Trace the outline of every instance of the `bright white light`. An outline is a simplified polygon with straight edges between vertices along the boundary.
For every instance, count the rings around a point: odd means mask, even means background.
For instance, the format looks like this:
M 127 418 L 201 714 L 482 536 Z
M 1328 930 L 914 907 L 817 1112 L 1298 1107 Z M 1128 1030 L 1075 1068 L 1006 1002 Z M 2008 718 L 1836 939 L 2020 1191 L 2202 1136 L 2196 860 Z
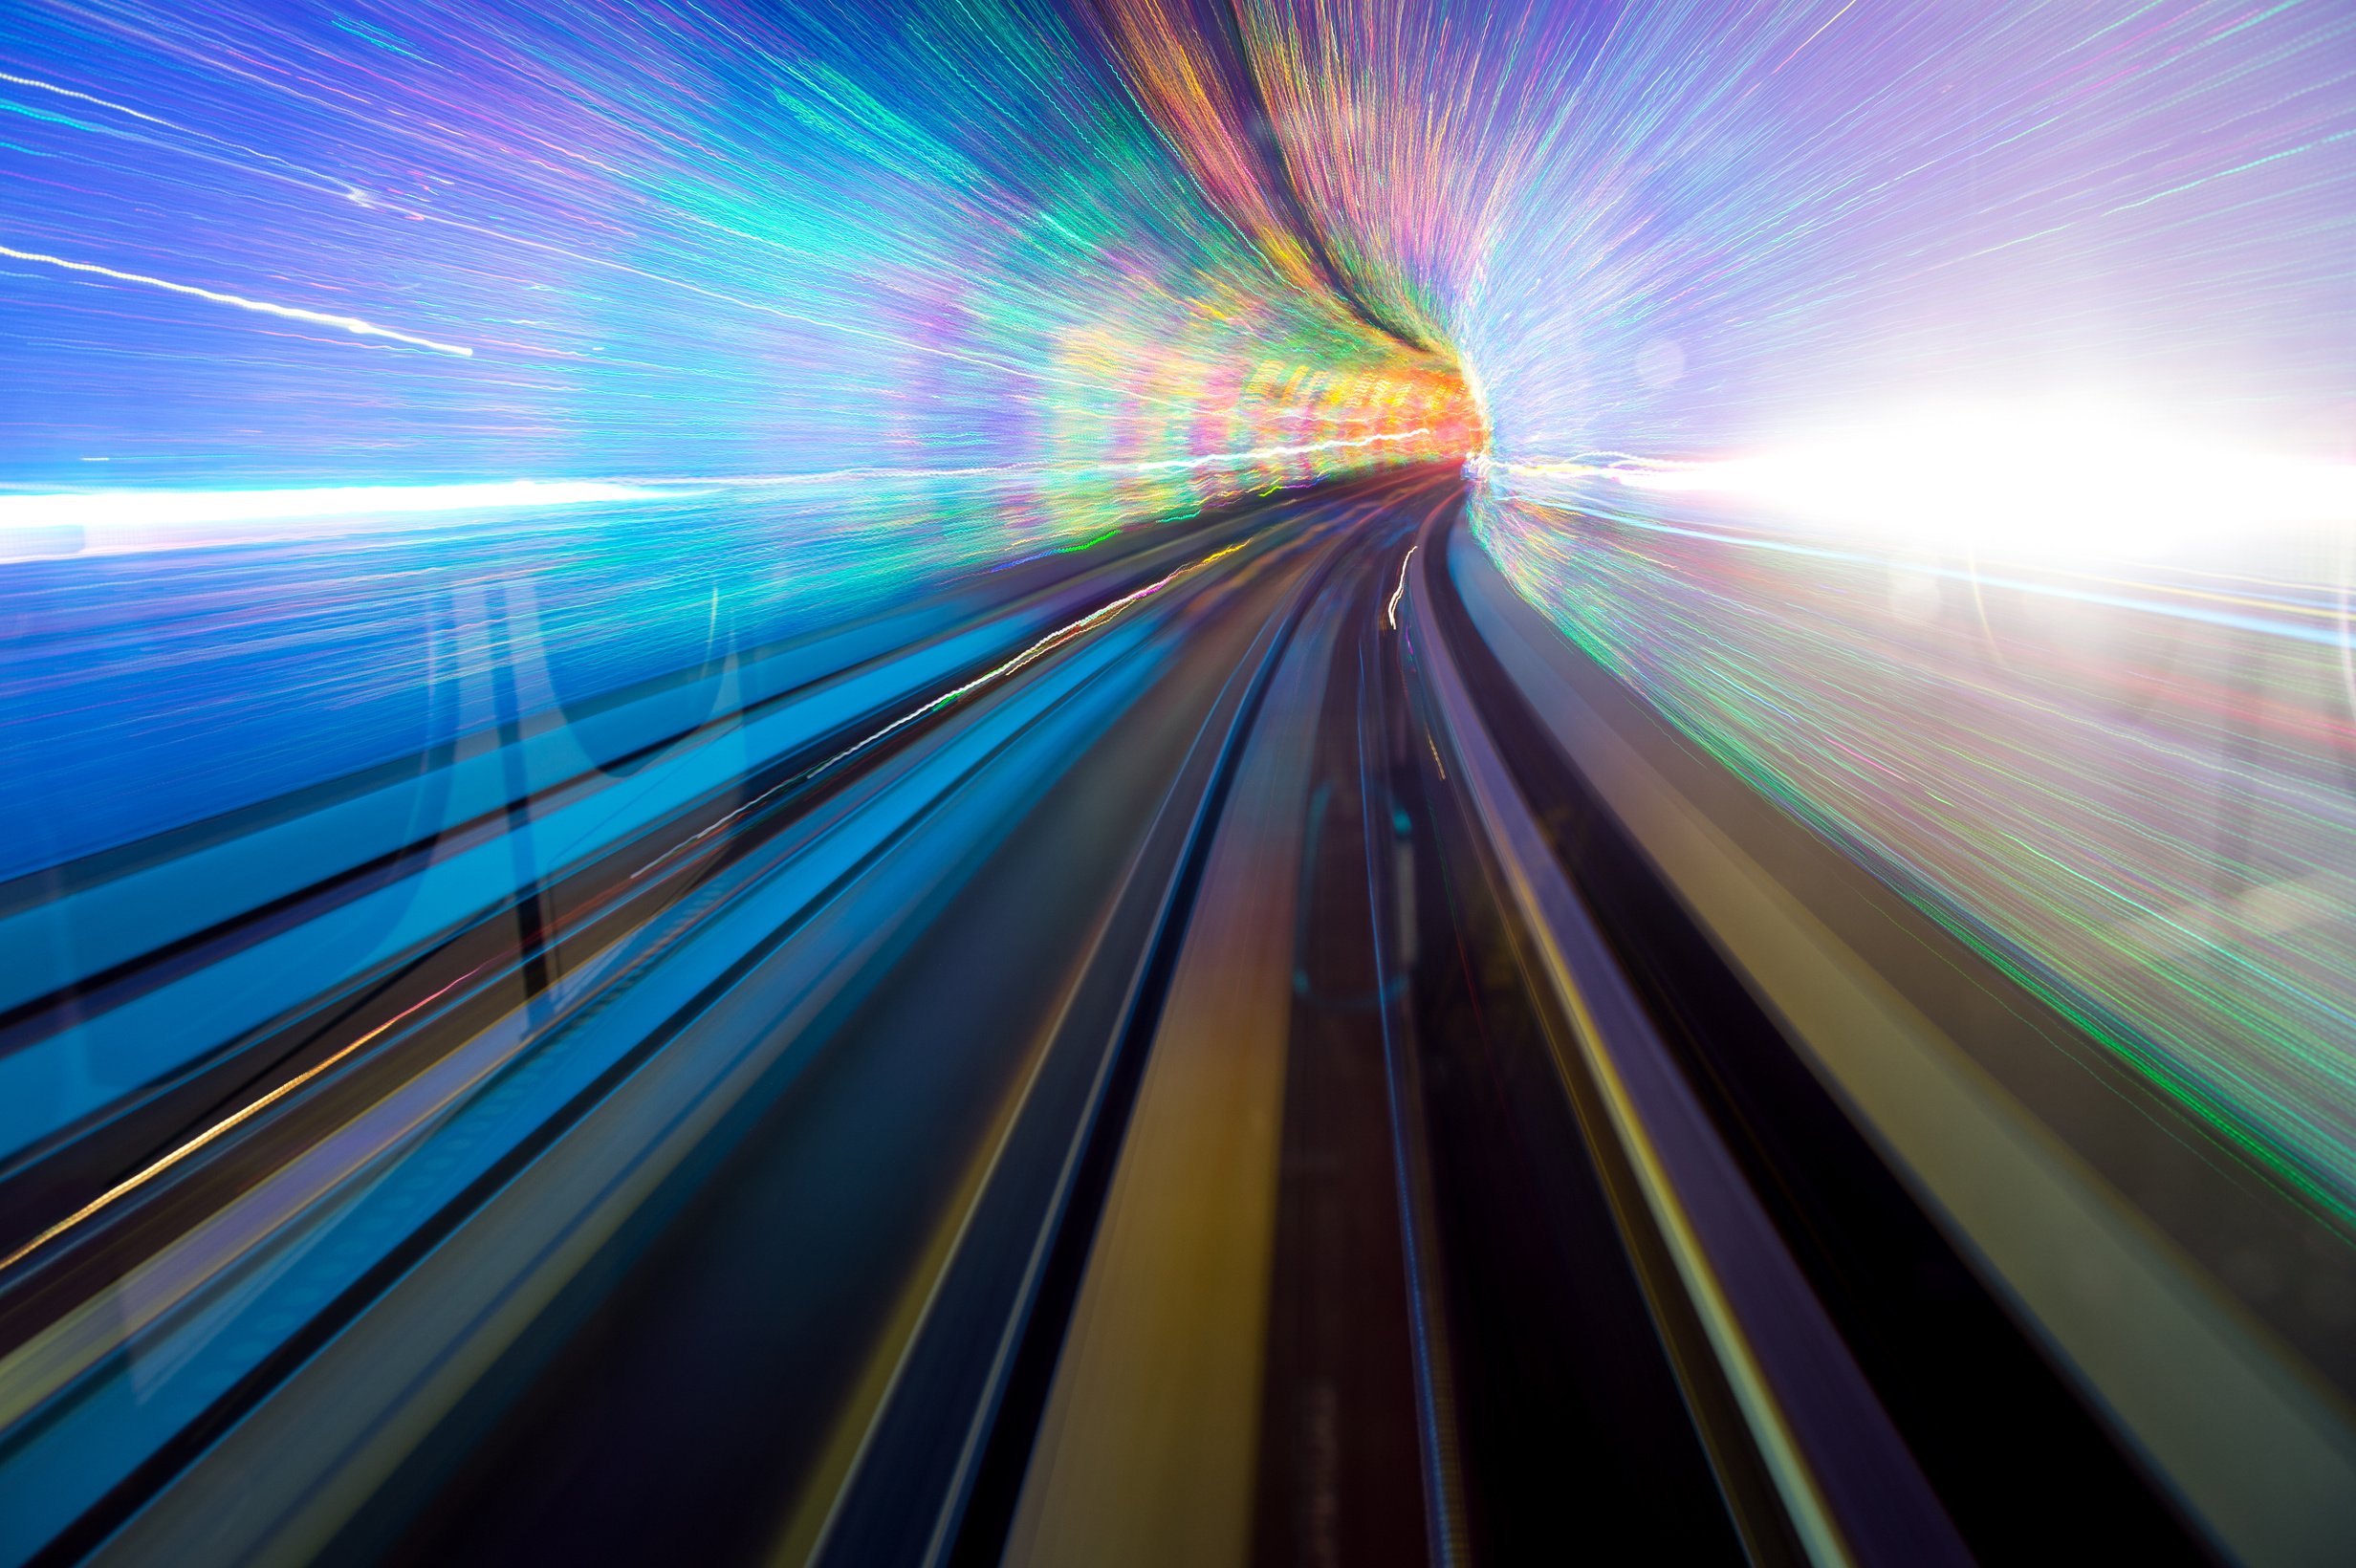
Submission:
M 0 495 L 0 560 L 60 554 L 106 554 L 287 538 L 319 532 L 351 533 L 354 519 L 386 519 L 439 512 L 540 508 L 596 502 L 657 500 L 682 493 L 600 482 L 518 480 L 442 485 L 233 490 L 136 490 Z
M 2148 555 L 2189 544 L 2236 540 L 2257 531 L 2356 520 L 2356 467 L 2236 449 L 2191 430 L 2172 430 L 2118 408 L 2058 402 L 1941 409 L 1858 427 L 1725 461 L 1588 468 L 1586 472 L 1647 492 L 1723 497 L 1800 523 L 1935 549 Z

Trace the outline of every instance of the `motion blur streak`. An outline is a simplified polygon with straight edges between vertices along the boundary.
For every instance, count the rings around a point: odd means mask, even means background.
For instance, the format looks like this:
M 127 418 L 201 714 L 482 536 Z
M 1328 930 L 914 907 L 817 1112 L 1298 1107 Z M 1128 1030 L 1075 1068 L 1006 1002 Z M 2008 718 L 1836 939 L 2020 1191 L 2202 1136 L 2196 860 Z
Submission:
M 2339 0 L 15 0 L 0 11 L 0 1562 L 1478 1563 L 1556 1560 L 2345 1562 L 2356 1557 L 2356 11 Z
M 388 329 L 360 319 L 257 300 L 55 256 L 0 247 L 0 256 L 153 288 L 286 319 L 334 327 L 359 336 L 372 337 L 462 357 L 471 357 L 474 351 L 463 346 L 439 342 Z

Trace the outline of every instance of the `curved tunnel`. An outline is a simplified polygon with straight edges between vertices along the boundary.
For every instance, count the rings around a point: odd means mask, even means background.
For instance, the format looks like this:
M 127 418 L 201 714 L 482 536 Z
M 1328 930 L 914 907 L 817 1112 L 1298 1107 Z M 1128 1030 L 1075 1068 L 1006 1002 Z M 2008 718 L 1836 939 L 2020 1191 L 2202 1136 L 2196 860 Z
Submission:
M 2347 1561 L 2356 1537 L 2356 21 L 2334 4 L 1232 0 L 489 4 L 27 0 L 0 17 L 0 1560 L 26 1562 L 1276 1564 L 1601 1561 Z

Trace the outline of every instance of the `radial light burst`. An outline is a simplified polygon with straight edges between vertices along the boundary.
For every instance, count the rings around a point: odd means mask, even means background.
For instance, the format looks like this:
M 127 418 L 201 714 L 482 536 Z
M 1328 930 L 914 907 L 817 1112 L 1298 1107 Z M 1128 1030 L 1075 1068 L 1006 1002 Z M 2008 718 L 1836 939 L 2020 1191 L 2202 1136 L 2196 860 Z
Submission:
M 0 686 L 26 761 L 0 783 L 17 875 L 412 751 L 467 721 L 418 697 L 488 576 L 525 597 L 560 685 L 600 691 L 796 618 L 1372 463 L 1469 456 L 1479 538 L 1559 626 L 1698 740 L 2077 1015 L 2319 1212 L 2356 1217 L 2356 39 L 2348 6 L 2226 0 L 1458 6 L 1436 0 L 1106 0 L 1088 6 L 271 4 L 29 0 L 2 19 L 0 324 L 10 338 L 0 608 L 21 631 Z M 183 557 L 156 547 L 199 523 L 247 553 Z M 124 798 L 101 783 L 185 758 L 169 785 Z

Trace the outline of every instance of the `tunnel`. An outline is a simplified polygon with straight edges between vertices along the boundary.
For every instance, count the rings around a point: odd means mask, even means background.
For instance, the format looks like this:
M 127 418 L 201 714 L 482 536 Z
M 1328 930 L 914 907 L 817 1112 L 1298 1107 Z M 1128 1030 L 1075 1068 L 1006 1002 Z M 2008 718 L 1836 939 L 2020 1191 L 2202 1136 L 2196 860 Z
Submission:
M 1252 1568 L 1549 1563 L 2348 1563 L 2356 1537 L 2356 12 L 2311 0 L 10 0 L 0 30 L 0 1564 Z

